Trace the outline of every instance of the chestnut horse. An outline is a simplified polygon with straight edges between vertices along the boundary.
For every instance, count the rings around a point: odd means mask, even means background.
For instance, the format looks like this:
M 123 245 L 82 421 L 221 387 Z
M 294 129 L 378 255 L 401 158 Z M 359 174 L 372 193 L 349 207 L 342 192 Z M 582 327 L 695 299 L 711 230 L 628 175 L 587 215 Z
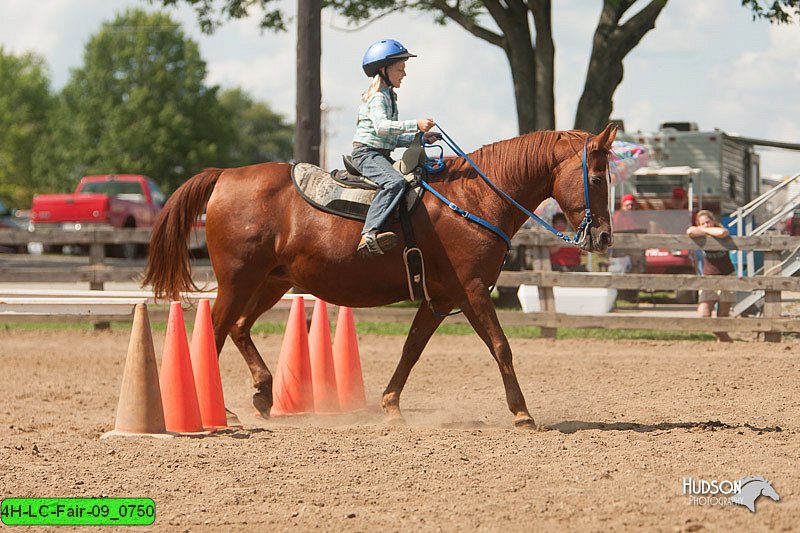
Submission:
M 293 286 L 333 304 L 352 307 L 380 306 L 408 299 L 408 288 L 401 246 L 379 257 L 360 258 L 355 252 L 363 224 L 315 209 L 298 194 L 291 180 L 291 164 L 266 163 L 233 169 L 207 169 L 188 180 L 170 197 L 154 226 L 143 286 L 151 285 L 156 296 L 178 299 L 181 292 L 197 290 L 191 278 L 187 244 L 194 222 L 207 204 L 206 229 L 207 246 L 219 288 L 212 315 L 218 352 L 229 334 L 249 366 L 254 382 L 253 405 L 267 418 L 272 404 L 272 376 L 249 334 L 256 319 L 273 306 Z M 402 420 L 398 400 L 412 368 L 445 314 L 458 306 L 489 349 L 499 367 L 515 426 L 534 427 L 515 373 L 510 346 L 499 322 L 490 295 L 507 251 L 503 238 L 461 217 L 430 193 L 410 216 L 417 243 L 424 255 L 427 286 L 432 306 L 423 301 L 416 313 L 397 366 L 382 396 L 382 406 L 389 418 Z M 595 137 L 583 131 L 539 131 L 485 146 L 468 155 L 504 192 L 531 211 L 549 196 L 555 198 L 574 227 L 578 227 L 585 213 L 583 156 L 585 147 L 590 205 L 593 219 L 581 246 L 586 251 L 604 252 L 612 243 L 606 174 L 616 128 L 611 124 Z M 433 187 L 449 200 L 498 227 L 511 237 L 528 217 L 492 191 L 464 158 L 455 158 L 429 180 Z M 398 221 L 390 229 L 401 234 Z

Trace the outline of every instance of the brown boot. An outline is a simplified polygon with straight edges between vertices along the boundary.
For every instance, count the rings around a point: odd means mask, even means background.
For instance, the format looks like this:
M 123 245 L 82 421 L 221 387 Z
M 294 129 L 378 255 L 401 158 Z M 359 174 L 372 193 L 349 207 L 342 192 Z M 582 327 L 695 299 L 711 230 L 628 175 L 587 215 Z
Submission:
M 362 236 L 357 249 L 357 253 L 362 257 L 367 257 L 381 254 L 392 249 L 399 243 L 399 239 L 397 235 L 391 232 L 368 232 Z

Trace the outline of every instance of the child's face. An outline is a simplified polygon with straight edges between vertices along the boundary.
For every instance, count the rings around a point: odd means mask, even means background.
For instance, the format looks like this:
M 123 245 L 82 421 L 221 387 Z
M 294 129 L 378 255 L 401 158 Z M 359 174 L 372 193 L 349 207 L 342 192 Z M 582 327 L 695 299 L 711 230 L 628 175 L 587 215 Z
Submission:
M 406 75 L 405 68 L 406 60 L 402 60 L 394 63 L 386 67 L 386 74 L 393 87 L 400 87 L 403 79 Z

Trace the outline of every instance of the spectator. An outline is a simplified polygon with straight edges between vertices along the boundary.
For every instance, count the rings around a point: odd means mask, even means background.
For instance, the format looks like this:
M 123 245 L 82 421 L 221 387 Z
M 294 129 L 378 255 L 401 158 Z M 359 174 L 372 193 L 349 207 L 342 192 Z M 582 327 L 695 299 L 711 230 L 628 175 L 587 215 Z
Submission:
M 800 209 L 796 208 L 793 210 L 793 214 L 791 218 L 787 220 L 785 227 L 785 233 L 792 236 L 796 236 L 800 235 Z
M 585 267 L 581 266 L 581 250 L 576 246 L 568 245 L 566 246 L 553 246 L 549 247 L 551 266 L 553 271 L 568 272 L 585 271 Z M 567 229 L 567 221 L 564 213 L 558 212 L 553 215 L 552 222 L 553 228 L 560 232 L 564 233 Z
M 687 209 L 688 205 L 688 199 L 686 190 L 682 187 L 675 187 L 672 192 L 671 199 L 667 209 Z
M 630 211 L 634 210 L 638 208 L 635 197 L 631 194 L 628 194 L 623 197 L 621 201 L 620 208 L 623 211 Z
M 717 307 L 717 317 L 724 317 L 729 316 L 730 309 L 735 299 L 734 291 L 716 290 L 699 290 L 697 313 L 699 317 L 710 317 L 715 303 Z M 689 227 L 685 233 L 691 237 L 699 237 L 707 235 L 717 238 L 723 238 L 728 237 L 729 233 L 727 229 L 722 227 L 711 212 L 706 210 L 702 210 L 697 213 L 697 225 Z M 709 276 L 730 275 L 735 271 L 727 250 L 720 251 L 704 251 L 703 276 Z M 719 342 L 731 342 L 732 340 L 727 332 L 714 332 Z

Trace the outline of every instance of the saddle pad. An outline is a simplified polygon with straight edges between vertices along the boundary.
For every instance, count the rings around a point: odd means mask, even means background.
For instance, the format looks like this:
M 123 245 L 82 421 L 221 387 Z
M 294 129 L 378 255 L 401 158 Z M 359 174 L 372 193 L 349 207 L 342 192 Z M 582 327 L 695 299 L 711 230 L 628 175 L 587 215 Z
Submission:
M 370 205 L 377 191 L 344 187 L 333 179 L 330 173 L 315 165 L 304 163 L 297 163 L 292 168 L 292 180 L 296 188 L 304 199 L 314 207 L 326 212 L 351 219 L 364 221 Z M 406 207 L 409 213 L 417 206 L 424 192 L 419 185 L 412 189 L 408 189 L 405 194 Z

